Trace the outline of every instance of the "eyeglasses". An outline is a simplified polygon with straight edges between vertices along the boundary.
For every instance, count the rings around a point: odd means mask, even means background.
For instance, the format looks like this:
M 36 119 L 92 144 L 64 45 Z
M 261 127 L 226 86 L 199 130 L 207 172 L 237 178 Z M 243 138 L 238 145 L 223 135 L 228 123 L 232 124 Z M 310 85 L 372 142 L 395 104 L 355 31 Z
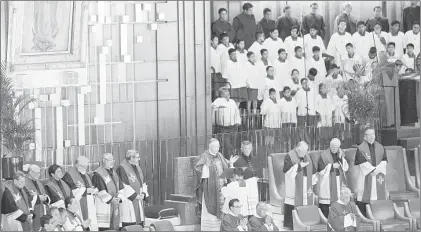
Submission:
M 140 156 L 135 156 L 131 158 L 137 159 L 140 159 Z
M 232 206 L 235 208 L 241 208 L 243 206 L 240 205 L 236 205 L 238 206 Z

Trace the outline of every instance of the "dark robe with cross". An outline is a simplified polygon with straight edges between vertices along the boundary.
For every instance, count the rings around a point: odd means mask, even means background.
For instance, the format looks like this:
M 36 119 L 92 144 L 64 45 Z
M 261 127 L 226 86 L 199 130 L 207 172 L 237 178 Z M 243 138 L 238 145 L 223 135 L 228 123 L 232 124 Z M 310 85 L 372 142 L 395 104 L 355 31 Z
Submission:
M 355 158 L 355 162 L 354 165 L 360 165 L 361 175 L 362 175 L 359 181 L 359 188 L 360 192 L 358 193 L 357 200 L 364 203 L 368 203 L 372 200 L 386 200 L 386 184 L 385 173 L 387 162 L 387 157 L 385 148 L 381 144 L 377 142 L 370 144 L 365 141 L 358 146 Z M 374 171 L 374 167 L 380 171 L 377 175 L 373 176 L 370 174 Z
M 328 231 L 358 231 L 361 219 L 358 215 L 357 210 L 355 203 L 350 201 L 349 203 L 345 205 L 345 204 L 338 202 L 334 202 L 330 207 L 330 212 L 328 218 L 329 227 L 328 225 Z M 352 214 L 356 215 L 356 227 L 352 225 L 347 225 L 347 227 L 344 226 L 345 216 L 348 214 Z
M 34 212 L 35 218 L 34 218 L 32 227 L 34 231 L 38 231 L 40 228 L 40 218 L 47 213 L 47 209 L 50 203 L 50 201 L 49 196 L 45 201 L 41 201 L 39 197 L 37 195 L 37 200 L 34 207 Z M 25 188 L 27 191 L 28 196 L 30 196 L 30 192 L 34 192 L 38 195 L 47 195 L 46 191 L 43 184 L 38 180 L 34 180 L 29 178 L 30 177 L 26 177 Z
M 28 216 L 33 213 L 32 208 L 32 197 L 27 194 L 27 190 L 25 190 L 25 187 L 21 189 L 17 188 L 13 183 L 7 183 L 1 199 L 2 227 L 4 231 L 31 231 L 32 224 L 30 222 Z
M 50 202 L 52 206 L 60 207 L 64 207 L 64 200 L 68 197 L 74 198 L 72 197 L 74 197 L 72 192 L 69 186 L 62 180 L 56 180 L 52 177 L 50 177 L 50 178 L 45 186 L 46 193 L 47 193 L 50 198 Z

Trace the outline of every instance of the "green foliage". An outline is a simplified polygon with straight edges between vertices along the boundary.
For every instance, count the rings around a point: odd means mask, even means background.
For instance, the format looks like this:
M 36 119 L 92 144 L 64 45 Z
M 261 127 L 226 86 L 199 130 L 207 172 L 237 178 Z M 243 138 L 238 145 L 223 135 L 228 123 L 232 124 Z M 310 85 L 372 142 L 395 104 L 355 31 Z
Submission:
M 348 98 L 347 107 L 343 109 L 343 112 L 350 117 L 350 119 L 363 125 L 367 123 L 372 123 L 380 118 L 381 107 L 384 107 L 384 89 L 382 85 L 382 81 L 383 75 L 393 76 L 397 70 L 394 63 L 389 63 L 384 55 L 381 54 L 378 63 L 373 67 L 365 62 L 360 65 L 355 65 L 353 68 L 355 72 L 354 74 L 342 69 L 335 69 L 331 71 L 334 73 L 338 73 L 344 75 L 352 76 L 354 81 L 341 82 L 335 86 L 339 91 L 344 91 Z
M 2 145 L 5 150 L 4 154 L 8 156 L 15 155 L 21 155 L 27 143 L 33 140 L 35 131 L 34 125 L 32 119 L 27 120 L 23 120 L 21 116 L 22 112 L 30 103 L 34 103 L 35 99 L 28 95 L 24 94 L 15 97 L 15 93 L 13 89 L 13 81 L 9 76 L 6 67 L 6 63 L 2 61 L 1 68 L 0 90 L 1 104 L 1 123 Z

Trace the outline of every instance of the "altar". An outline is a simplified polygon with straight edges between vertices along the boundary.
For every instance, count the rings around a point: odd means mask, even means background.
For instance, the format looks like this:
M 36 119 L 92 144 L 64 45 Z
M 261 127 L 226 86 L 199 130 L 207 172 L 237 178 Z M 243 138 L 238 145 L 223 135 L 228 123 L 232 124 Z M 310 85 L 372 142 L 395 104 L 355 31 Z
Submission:
M 420 94 L 420 73 L 412 73 L 410 74 L 400 75 L 399 80 L 399 99 L 400 107 L 401 125 L 413 125 L 418 122 L 421 115 L 420 112 L 421 107 Z

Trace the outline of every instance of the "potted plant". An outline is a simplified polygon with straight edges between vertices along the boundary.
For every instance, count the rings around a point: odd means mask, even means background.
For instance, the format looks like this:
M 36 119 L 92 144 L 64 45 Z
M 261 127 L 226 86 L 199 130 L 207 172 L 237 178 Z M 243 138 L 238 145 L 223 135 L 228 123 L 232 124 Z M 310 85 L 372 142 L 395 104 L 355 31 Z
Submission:
M 357 143 L 362 141 L 364 128 L 369 124 L 377 129 L 379 129 L 382 107 L 384 107 L 384 89 L 382 85 L 383 81 L 382 79 L 384 74 L 386 73 L 393 76 L 396 71 L 394 63 L 388 62 L 384 54 L 380 54 L 378 64 L 369 64 L 365 61 L 360 65 L 354 65 L 355 74 L 342 69 L 334 69 L 332 72 L 353 77 L 353 81 L 348 81 L 340 83 L 335 86 L 343 89 L 348 98 L 346 107 L 344 107 L 343 111 L 355 125 L 353 132 Z M 337 88 L 329 88 L 334 90 Z
M 11 179 L 16 170 L 23 170 L 24 152 L 25 148 L 31 140 L 33 141 L 35 129 L 32 119 L 23 119 L 21 115 L 23 111 L 29 104 L 35 102 L 33 98 L 27 94 L 24 94 L 17 96 L 13 88 L 13 82 L 7 71 L 5 62 L 2 62 L 1 67 L 0 87 L 1 109 L 1 127 L 0 125 L 2 139 L 1 146 L 2 150 L 1 154 L 2 158 L 2 176 L 6 179 Z

